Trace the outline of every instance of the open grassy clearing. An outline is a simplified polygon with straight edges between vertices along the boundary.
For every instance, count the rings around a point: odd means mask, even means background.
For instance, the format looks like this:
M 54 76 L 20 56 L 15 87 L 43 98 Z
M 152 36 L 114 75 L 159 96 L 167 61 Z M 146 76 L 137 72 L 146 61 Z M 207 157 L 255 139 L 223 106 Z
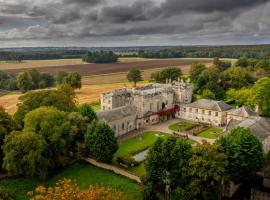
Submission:
M 87 189 L 91 185 L 95 185 L 100 186 L 109 187 L 117 191 L 121 192 L 125 195 L 130 199 L 138 200 L 142 199 L 142 187 L 135 183 L 125 178 L 115 174 L 109 171 L 103 170 L 82 162 L 78 162 L 66 167 L 55 175 L 43 183 L 37 180 L 33 180 L 24 178 L 4 179 L 0 180 L 0 188 L 8 191 L 15 196 L 15 200 L 24 200 L 28 199 L 27 196 L 27 192 L 35 189 L 38 185 L 43 184 L 47 186 L 54 186 L 55 182 L 59 180 L 64 178 L 68 178 L 76 181 L 78 185 L 81 189 Z
M 220 128 L 210 128 L 206 130 L 199 133 L 197 136 L 206 138 L 210 139 L 214 139 L 218 138 L 220 134 L 221 134 L 223 130 Z

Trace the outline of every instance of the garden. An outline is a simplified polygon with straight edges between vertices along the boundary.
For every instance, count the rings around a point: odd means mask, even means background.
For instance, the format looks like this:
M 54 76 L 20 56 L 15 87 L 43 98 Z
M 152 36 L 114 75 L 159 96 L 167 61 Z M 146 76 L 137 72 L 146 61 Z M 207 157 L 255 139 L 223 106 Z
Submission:
M 224 129 L 211 127 L 203 131 L 198 133 L 197 136 L 206 138 L 211 139 L 217 139 L 223 131 L 223 130 Z
M 169 137 L 169 135 L 160 133 L 160 132 L 151 131 L 149 132 L 145 132 L 137 136 L 128 139 L 119 143 L 119 148 L 115 155 L 114 156 L 113 163 L 116 165 L 124 167 L 125 169 L 126 170 L 140 177 L 143 177 L 146 173 L 143 162 L 144 159 L 147 154 L 149 147 L 154 144 L 159 137 L 163 137 L 164 138 Z
M 169 128 L 170 130 L 180 132 L 189 130 L 197 126 L 198 125 L 190 122 L 185 121 L 181 121 L 181 122 L 176 123 L 169 126 Z

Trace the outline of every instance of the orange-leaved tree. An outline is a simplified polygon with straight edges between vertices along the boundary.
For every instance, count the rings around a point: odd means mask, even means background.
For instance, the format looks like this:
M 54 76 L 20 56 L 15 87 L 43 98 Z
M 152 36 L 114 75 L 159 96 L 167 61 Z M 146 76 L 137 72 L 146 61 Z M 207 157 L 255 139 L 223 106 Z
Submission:
M 68 200 L 119 200 L 128 199 L 123 197 L 122 193 L 116 192 L 111 189 L 106 188 L 102 187 L 90 186 L 87 190 L 83 191 L 80 190 L 77 184 L 73 181 L 69 179 L 64 179 L 57 182 L 55 187 L 49 187 L 47 188 L 43 186 L 40 186 L 35 189 L 35 191 L 29 192 L 28 195 L 30 196 L 31 200 L 63 200 L 61 199 Z

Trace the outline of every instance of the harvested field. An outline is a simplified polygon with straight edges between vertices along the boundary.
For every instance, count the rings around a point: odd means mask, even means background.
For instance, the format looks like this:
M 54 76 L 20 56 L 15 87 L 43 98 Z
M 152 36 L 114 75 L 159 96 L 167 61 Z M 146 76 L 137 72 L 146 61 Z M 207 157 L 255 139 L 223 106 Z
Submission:
M 197 62 L 205 63 L 206 64 L 212 62 L 211 58 L 208 60 L 204 59 L 200 60 L 196 59 L 197 60 L 155 60 L 151 61 L 131 62 L 121 62 L 109 64 L 78 64 L 61 66 L 39 67 L 35 69 L 39 70 L 39 71 L 48 73 L 55 74 L 60 71 L 73 72 L 78 72 L 82 75 L 85 76 L 102 74 L 113 73 L 126 72 L 132 69 L 138 69 L 142 70 L 160 68 L 166 67 L 183 66 L 191 65 L 192 63 Z M 5 71 L 15 74 L 19 73 L 21 71 L 27 70 L 32 68 L 25 68 L 23 69 L 18 68 L 14 69 L 8 69 Z
M 80 90 L 76 90 L 77 101 L 79 104 L 88 103 L 92 103 L 99 102 L 101 92 L 102 93 L 107 92 L 124 87 L 132 87 L 132 83 L 127 83 L 122 82 L 122 83 L 107 84 L 93 85 L 83 86 Z M 9 114 L 13 114 L 15 113 L 17 109 L 17 105 L 19 102 L 19 98 L 22 94 L 18 92 L 18 93 L 3 95 L 5 96 L 0 96 L 0 105 L 4 107 Z M 141 86 L 147 84 L 147 82 L 142 82 L 138 83 L 138 86 Z

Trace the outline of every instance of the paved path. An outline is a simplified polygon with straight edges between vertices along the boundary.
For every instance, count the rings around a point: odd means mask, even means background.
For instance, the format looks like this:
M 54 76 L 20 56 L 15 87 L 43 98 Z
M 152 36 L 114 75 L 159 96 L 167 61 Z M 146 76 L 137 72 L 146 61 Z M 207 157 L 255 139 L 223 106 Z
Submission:
M 138 183 L 142 183 L 141 179 L 139 177 L 132 174 L 122 169 L 109 164 L 101 163 L 96 161 L 96 160 L 89 158 L 85 158 L 85 161 L 99 168 L 100 168 L 111 171 L 115 173 L 120 175 L 137 182 Z
M 185 137 L 187 136 L 188 138 L 189 139 L 201 144 L 205 141 L 211 144 L 213 144 L 215 141 L 215 139 L 201 138 L 203 137 L 194 136 L 189 134 L 187 135 L 186 133 L 178 132 L 173 131 L 168 128 L 171 125 L 177 123 L 181 121 L 180 119 L 172 119 L 158 124 L 145 127 L 144 129 L 139 131 L 138 133 L 144 131 L 142 132 L 149 131 L 156 131 L 171 134 L 172 134 L 173 136 L 174 132 L 178 134 L 177 135 Z

